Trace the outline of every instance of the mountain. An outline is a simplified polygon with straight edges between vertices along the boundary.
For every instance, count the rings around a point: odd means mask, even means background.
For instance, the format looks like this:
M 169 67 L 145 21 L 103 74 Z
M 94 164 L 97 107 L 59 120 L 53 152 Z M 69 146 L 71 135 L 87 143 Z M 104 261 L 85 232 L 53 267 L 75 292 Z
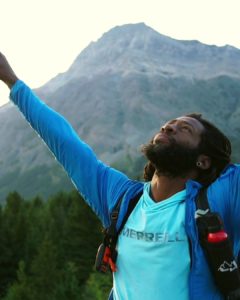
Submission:
M 131 176 L 142 167 L 143 162 L 140 155 L 139 146 L 149 140 L 162 124 L 169 119 L 191 112 L 200 112 L 223 130 L 232 140 L 236 149 L 240 149 L 240 144 L 237 139 L 240 126 L 240 50 L 228 45 L 221 47 L 203 44 L 197 41 L 181 41 L 162 35 L 144 24 L 145 23 L 117 26 L 106 33 L 97 41 L 92 43 L 82 51 L 65 73 L 59 74 L 45 85 L 35 91 L 45 102 L 65 116 L 84 140 L 91 145 L 101 160 L 128 172 Z M 69 190 L 73 187 L 49 152 L 12 104 L 8 104 L 0 108 L 0 200 L 4 201 L 6 194 L 12 190 L 17 190 L 26 197 L 32 197 L 37 194 L 46 197 L 61 189 Z M 235 160 L 239 158 L 237 150 L 234 154 Z

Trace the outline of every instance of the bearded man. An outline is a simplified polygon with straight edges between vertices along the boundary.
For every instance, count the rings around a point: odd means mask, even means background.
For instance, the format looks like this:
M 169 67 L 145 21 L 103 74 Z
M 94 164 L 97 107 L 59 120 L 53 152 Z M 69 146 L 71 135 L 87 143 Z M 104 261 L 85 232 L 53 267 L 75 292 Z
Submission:
M 136 195 L 141 194 L 140 198 L 119 235 L 117 245 L 118 254 L 116 263 L 117 271 L 113 273 L 113 288 L 109 299 L 118 300 L 200 300 L 225 299 L 215 284 L 199 240 L 195 218 L 196 207 L 195 200 L 201 187 L 207 187 L 207 196 L 211 210 L 216 211 L 221 215 L 226 230 L 232 242 L 235 259 L 240 255 L 240 167 L 231 163 L 231 145 L 227 137 L 211 123 L 204 119 L 198 114 L 193 114 L 182 116 L 170 121 L 163 125 L 149 143 L 143 146 L 142 150 L 148 160 L 144 173 L 145 182 L 133 181 L 121 172 L 107 166 L 97 159 L 92 149 L 81 140 L 67 121 L 60 115 L 51 109 L 38 98 L 25 83 L 18 79 L 4 56 L 0 54 L 0 80 L 7 84 L 11 91 L 10 95 L 11 99 L 18 107 L 26 119 L 42 138 L 58 160 L 63 166 L 78 190 L 100 219 L 105 227 L 109 227 L 111 213 L 119 199 L 123 196 L 116 229 L 119 229 L 130 202 Z

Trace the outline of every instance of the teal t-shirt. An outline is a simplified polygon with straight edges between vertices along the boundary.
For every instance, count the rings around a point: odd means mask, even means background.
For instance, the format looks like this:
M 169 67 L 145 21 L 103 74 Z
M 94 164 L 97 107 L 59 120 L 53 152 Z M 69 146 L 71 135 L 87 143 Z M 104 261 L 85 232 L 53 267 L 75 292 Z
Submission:
M 186 190 L 179 192 L 167 199 L 158 203 L 154 202 L 149 195 L 150 189 L 150 183 L 145 183 L 143 194 L 135 208 L 129 217 L 122 231 L 119 236 L 117 248 L 118 248 L 117 271 L 114 275 L 113 296 L 114 300 L 188 300 L 188 279 L 190 268 L 190 260 L 188 240 L 185 230 L 185 206 Z

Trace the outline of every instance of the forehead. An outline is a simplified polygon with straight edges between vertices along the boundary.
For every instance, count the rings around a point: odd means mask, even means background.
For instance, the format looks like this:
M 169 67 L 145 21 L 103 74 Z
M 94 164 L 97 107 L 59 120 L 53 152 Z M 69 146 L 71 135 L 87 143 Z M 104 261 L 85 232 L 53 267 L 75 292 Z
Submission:
M 194 118 L 186 116 L 182 116 L 180 117 L 179 117 L 168 122 L 166 122 L 170 124 L 172 123 L 183 122 L 188 124 L 198 132 L 200 133 L 204 131 L 204 127 L 201 122 Z

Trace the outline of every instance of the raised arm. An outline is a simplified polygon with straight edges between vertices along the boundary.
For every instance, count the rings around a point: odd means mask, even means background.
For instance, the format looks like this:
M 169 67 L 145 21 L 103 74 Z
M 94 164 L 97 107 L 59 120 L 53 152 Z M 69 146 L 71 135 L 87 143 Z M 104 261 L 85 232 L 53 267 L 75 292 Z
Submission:
M 12 100 L 18 107 L 26 119 L 37 132 L 47 145 L 57 159 L 62 165 L 83 197 L 101 219 L 105 225 L 108 223 L 108 217 L 109 213 L 117 199 L 133 182 L 120 172 L 105 165 L 97 159 L 91 148 L 80 139 L 69 123 L 59 114 L 51 109 L 36 96 L 28 86 L 18 79 L 4 56 L 0 53 L 0 80 L 6 83 L 11 90 L 10 96 Z
M 0 80 L 4 82 L 9 88 L 10 89 L 15 84 L 18 79 L 18 78 L 11 67 L 4 55 L 0 52 Z

